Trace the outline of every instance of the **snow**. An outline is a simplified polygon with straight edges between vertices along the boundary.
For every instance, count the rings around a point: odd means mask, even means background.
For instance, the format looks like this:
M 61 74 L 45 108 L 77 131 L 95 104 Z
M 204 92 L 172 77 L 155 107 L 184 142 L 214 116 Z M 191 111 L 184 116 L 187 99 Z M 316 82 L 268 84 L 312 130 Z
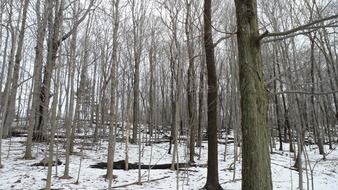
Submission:
M 3 139 L 2 160 L 4 168 L 0 169 L 0 189 L 40 189 L 45 187 L 47 172 L 47 167 L 39 166 L 31 166 L 33 163 L 37 163 L 45 157 L 47 148 L 46 144 L 35 144 L 33 149 L 36 159 L 32 160 L 23 160 L 25 137 L 14 137 L 11 139 Z M 75 148 L 77 154 L 71 155 L 70 174 L 73 179 L 58 179 L 63 175 L 64 165 L 57 166 L 57 172 L 55 167 L 53 167 L 52 187 L 59 189 L 107 189 L 108 183 L 102 176 L 106 174 L 106 170 L 90 168 L 89 166 L 98 162 L 106 162 L 107 158 L 107 142 L 102 142 L 98 144 L 86 143 L 82 153 L 80 151 L 82 143 L 78 143 Z M 298 185 L 298 172 L 290 169 L 294 163 L 294 154 L 287 151 L 278 151 L 274 150 L 275 154 L 271 154 L 271 162 L 273 183 L 274 189 L 297 189 Z M 314 186 L 316 190 L 338 190 L 338 150 L 335 150 L 326 156 L 326 161 L 321 160 L 317 163 L 314 169 Z M 176 189 L 177 185 L 176 171 L 166 170 L 151 170 L 149 175 L 148 170 L 142 170 L 142 181 L 146 181 L 141 185 L 130 185 L 116 189 L 128 189 L 132 190 L 136 189 L 145 190 Z M 236 162 L 236 176 L 233 182 L 233 170 L 228 170 L 233 162 L 233 144 L 229 144 L 227 150 L 227 160 L 224 162 L 224 151 L 225 145 L 219 143 L 219 181 L 223 188 L 229 190 L 237 190 L 241 188 L 241 161 Z M 193 190 L 202 188 L 206 181 L 207 168 L 203 167 L 192 167 L 187 171 L 180 171 L 179 176 L 179 189 L 189 190 Z M 149 164 L 151 159 L 151 164 L 171 163 L 172 156 L 167 154 L 168 150 L 168 143 L 162 143 L 149 146 L 142 146 L 143 152 L 142 159 L 142 163 Z M 114 175 L 118 176 L 113 182 L 113 186 L 118 186 L 136 182 L 138 175 L 138 170 L 114 170 Z M 322 158 L 315 146 L 307 146 L 306 150 L 309 156 L 311 167 L 318 160 Z M 129 145 L 129 162 L 133 163 L 138 162 L 138 145 Z M 116 145 L 115 161 L 124 159 L 124 144 L 119 142 Z M 188 150 L 185 144 L 182 141 L 179 145 L 179 162 L 184 162 L 188 159 L 185 155 Z M 205 141 L 201 150 L 201 160 L 196 160 L 197 164 L 206 164 L 207 158 L 207 145 Z M 62 144 L 59 144 L 59 159 L 64 163 L 64 149 Z M 78 173 L 80 161 L 82 156 L 82 163 L 79 183 L 75 184 Z M 307 189 L 307 179 L 305 169 L 304 172 L 304 189 Z M 149 176 L 150 180 L 164 177 L 168 178 L 147 182 Z M 310 170 L 308 171 L 310 188 L 311 190 Z M 284 144 L 284 150 L 287 150 L 289 144 Z M 9 155 L 8 149 L 11 142 Z M 325 151 L 329 152 L 327 146 Z M 196 151 L 198 154 L 198 147 Z

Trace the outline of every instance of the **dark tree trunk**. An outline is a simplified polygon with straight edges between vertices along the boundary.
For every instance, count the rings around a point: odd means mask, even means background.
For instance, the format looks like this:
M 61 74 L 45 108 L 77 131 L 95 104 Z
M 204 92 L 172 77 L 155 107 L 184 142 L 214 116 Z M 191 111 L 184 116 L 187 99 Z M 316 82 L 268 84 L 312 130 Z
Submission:
M 216 71 L 214 53 L 214 48 L 212 36 L 211 19 L 211 0 L 204 0 L 204 39 L 206 62 L 207 67 L 208 85 L 208 94 L 207 98 L 208 106 L 208 127 L 207 131 L 208 139 L 208 162 L 207 177 L 207 181 L 204 188 L 208 190 L 218 190 L 223 188 L 219 185 L 218 169 L 218 158 L 217 135 L 217 97 L 218 89 Z
M 197 146 L 200 147 L 201 147 L 202 141 L 202 132 L 204 120 L 203 119 L 204 111 L 203 113 L 204 105 L 204 62 L 205 61 L 201 60 L 200 77 L 199 95 L 199 110 L 198 117 L 199 124 L 198 122 L 197 140 Z
M 286 99 L 285 94 L 282 94 L 282 100 L 284 111 L 284 119 L 285 117 L 284 124 L 284 141 L 287 142 L 286 140 L 289 139 L 289 150 L 290 152 L 294 152 L 293 145 L 291 129 L 289 118 L 289 110 L 286 104 Z M 281 79 L 281 69 L 279 63 L 277 63 L 278 73 L 280 76 L 280 81 Z M 281 83 L 280 85 L 280 89 L 283 89 L 283 85 Z M 290 138 L 287 138 L 288 137 Z
M 324 150 L 323 143 L 321 136 L 321 131 L 319 125 L 318 117 L 319 117 L 316 111 L 316 106 L 315 97 L 313 96 L 311 96 L 311 102 L 313 109 L 313 113 L 312 111 L 313 117 L 313 129 L 315 136 L 316 141 L 319 149 L 319 152 L 320 154 L 326 156 L 323 154 L 325 154 Z M 311 65 L 311 71 L 312 89 L 313 94 L 315 91 L 315 81 L 316 83 L 315 76 L 315 61 L 314 48 L 315 44 L 314 41 L 315 37 L 310 37 L 311 45 L 311 53 L 310 57 Z
M 282 151 L 283 149 L 282 138 L 282 134 L 281 117 L 280 119 L 281 115 L 280 108 L 278 102 L 278 95 L 275 95 L 274 100 L 274 102 L 276 107 L 276 111 L 277 125 L 278 129 L 279 145 L 279 150 Z M 274 86 L 276 93 L 277 91 L 277 80 L 275 80 L 274 82 Z M 273 69 L 274 77 L 278 76 L 276 74 L 276 70 L 275 65 Z M 277 59 L 278 54 L 275 54 L 275 59 Z

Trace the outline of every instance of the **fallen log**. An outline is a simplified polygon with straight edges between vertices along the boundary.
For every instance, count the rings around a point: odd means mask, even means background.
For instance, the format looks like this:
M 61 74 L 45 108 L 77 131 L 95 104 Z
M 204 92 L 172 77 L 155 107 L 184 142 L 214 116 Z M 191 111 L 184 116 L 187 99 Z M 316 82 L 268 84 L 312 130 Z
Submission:
M 30 165 L 33 166 L 48 166 L 48 163 L 49 159 L 47 158 L 42 159 L 40 162 Z M 53 166 L 55 166 L 57 163 L 57 165 L 61 165 L 62 163 L 58 158 L 57 160 L 53 160 L 52 165 Z
M 173 164 L 169 163 L 171 164 L 163 164 L 147 165 L 141 164 L 141 169 L 171 169 L 171 165 Z M 207 165 L 205 164 L 199 165 L 195 164 L 183 163 L 175 163 L 174 166 L 176 170 L 177 168 L 177 164 L 179 168 L 194 167 L 204 167 Z M 125 160 L 121 160 L 113 163 L 113 169 L 122 170 L 126 169 L 125 168 Z M 97 163 L 89 166 L 92 168 L 105 169 L 107 168 L 107 162 L 101 162 Z M 128 169 L 137 169 L 139 168 L 139 164 L 137 163 L 128 163 Z

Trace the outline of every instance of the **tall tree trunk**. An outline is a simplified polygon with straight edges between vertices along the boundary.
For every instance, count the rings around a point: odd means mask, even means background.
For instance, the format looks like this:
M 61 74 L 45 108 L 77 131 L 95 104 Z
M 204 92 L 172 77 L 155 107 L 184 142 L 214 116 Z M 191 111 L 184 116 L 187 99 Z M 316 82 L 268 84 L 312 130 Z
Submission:
M 154 29 L 152 29 L 151 34 L 151 46 L 149 52 L 149 64 L 150 70 L 149 89 L 149 111 L 148 116 L 149 114 L 148 121 L 148 129 L 150 137 L 154 136 L 153 135 L 154 123 L 154 97 L 154 66 L 156 53 L 154 52 L 156 48 L 154 39 L 155 37 L 155 33 Z
M 3 14 L 5 6 L 5 3 L 2 3 L 0 6 L 0 23 L 3 23 Z M 5 66 L 4 63 L 1 67 L 0 78 L 0 84 L 3 84 L 2 81 L 3 83 L 4 76 Z M 2 50 L 3 40 L 3 26 L 0 26 L 0 50 Z M 0 102 L 1 102 L 2 102 L 2 85 L 0 87 Z M 6 57 L 6 51 L 4 51 L 3 57 Z M 0 103 L 0 112 L 1 114 L 1 110 L 2 104 L 3 103 Z M 9 35 L 7 35 L 6 40 L 8 36 Z M 6 42 L 4 43 L 7 43 L 7 39 Z
M 132 0 L 132 11 L 133 33 L 133 38 L 134 64 L 134 71 L 133 92 L 134 96 L 133 109 L 133 138 L 131 139 L 131 143 L 137 143 L 137 137 L 138 127 L 141 127 L 139 122 L 140 118 L 139 119 L 140 113 L 139 107 L 140 101 L 139 97 L 140 95 L 140 91 L 139 87 L 140 79 L 140 69 L 142 41 L 143 28 L 144 16 L 143 7 L 144 9 L 144 1 L 138 1 Z
M 51 110 L 51 122 L 50 120 L 51 125 L 50 132 L 50 136 L 49 138 L 50 140 L 48 156 L 48 168 L 46 184 L 46 190 L 50 190 L 51 189 L 52 177 L 52 170 L 53 162 L 55 159 L 55 164 L 57 164 L 58 160 L 54 158 L 54 148 L 55 138 L 55 134 L 57 127 L 58 122 L 57 121 L 57 106 L 59 94 L 60 84 L 61 67 L 62 61 L 61 62 L 61 57 L 59 56 L 59 65 L 57 68 L 55 84 L 55 88 Z M 64 0 L 62 0 L 61 3 L 60 7 L 63 8 L 64 6 Z M 60 47 L 59 55 L 62 55 L 61 54 L 61 49 Z
M 242 190 L 272 190 L 272 183 L 270 165 L 270 158 L 268 145 L 269 141 L 268 136 L 268 129 L 266 123 L 266 111 L 267 95 L 264 87 L 263 66 L 261 55 L 261 50 L 257 19 L 257 4 L 256 0 L 235 0 L 237 24 L 238 55 L 240 72 L 240 87 L 241 99 L 243 146 L 242 159 Z
M 35 130 L 33 134 L 33 139 L 40 141 L 46 141 L 44 134 L 47 131 L 44 127 L 47 121 L 48 111 L 50 96 L 50 91 L 52 72 L 55 66 L 57 56 L 57 52 L 60 44 L 59 39 L 60 32 L 59 32 L 62 25 L 62 20 L 61 20 L 63 13 L 63 8 L 60 8 L 60 0 L 55 1 L 55 6 L 54 21 L 53 18 L 53 14 L 49 12 L 50 16 L 48 19 L 48 26 L 49 34 L 48 32 L 47 55 L 47 61 L 46 66 L 44 70 L 43 82 L 41 88 L 40 97 L 39 114 L 37 114 L 37 119 L 35 125 Z
M 13 25 L 12 23 L 13 11 L 13 1 L 11 1 L 9 5 L 8 25 L 7 25 L 11 34 L 11 48 L 9 53 L 9 57 L 7 71 L 7 77 L 5 85 L 3 101 L 2 116 L 1 137 L 0 135 L 1 138 L 6 137 L 8 137 L 9 129 L 10 125 L 9 127 L 6 122 L 7 121 L 9 105 L 10 101 L 9 102 L 10 97 L 12 80 L 13 76 L 14 62 L 14 58 L 17 42 L 17 31 Z M 16 25 L 18 29 L 21 17 L 21 10 L 20 8 L 18 19 Z M 5 51 L 4 62 L 4 64 L 7 56 Z
M 194 158 L 195 154 L 196 128 L 196 123 L 195 94 L 195 76 L 194 55 L 193 33 L 193 29 L 191 5 L 192 1 L 186 1 L 186 5 L 187 9 L 186 18 L 185 29 L 187 41 L 188 61 L 189 61 L 188 74 L 187 94 L 188 106 L 188 122 L 190 129 L 189 151 L 189 163 L 193 163 L 195 162 Z
M 74 113 L 74 101 L 75 97 L 74 86 L 74 79 L 76 63 L 76 35 L 75 35 L 71 37 L 70 46 L 70 56 L 67 61 L 68 63 L 68 85 L 67 85 L 69 97 L 67 97 L 66 104 L 67 114 L 65 120 L 65 124 L 66 132 L 65 130 L 66 141 L 66 145 L 65 150 L 66 148 L 65 159 L 65 167 L 63 176 L 60 178 L 64 179 L 68 179 L 72 177 L 69 174 L 70 155 L 71 153 L 71 139 L 72 125 L 74 125 L 73 121 Z M 76 6 L 73 10 L 73 14 L 75 17 L 77 7 Z
M 282 94 L 282 102 L 284 110 L 284 140 L 286 143 L 287 137 L 288 135 L 289 139 L 289 150 L 290 152 L 294 152 L 291 129 L 289 117 L 289 107 L 287 107 L 286 100 L 286 95 L 284 94 Z M 279 62 L 277 62 L 277 66 L 278 74 L 281 81 L 281 70 Z M 284 84 L 280 83 L 280 89 L 283 89 L 283 85 Z
M 176 112 L 175 95 L 175 90 L 174 86 L 175 80 L 175 69 L 174 58 L 172 50 L 170 50 L 170 59 L 171 77 L 170 86 L 171 91 L 170 95 L 171 103 L 171 129 L 169 145 L 169 149 L 168 154 L 171 154 L 171 149 L 173 142 L 174 144 L 174 138 L 175 140 L 177 135 L 176 132 L 175 128 L 176 122 L 175 124 L 176 118 Z M 177 94 L 177 89 L 176 92 Z M 172 47 L 172 44 L 171 45 Z
M 71 30 L 61 37 L 60 36 L 60 29 L 62 26 L 62 22 L 61 18 L 63 14 L 64 9 L 59 7 L 60 3 L 60 0 L 55 1 L 55 6 L 54 21 L 53 19 L 53 15 L 51 15 L 48 21 L 48 30 L 49 30 L 47 46 L 47 62 L 44 71 L 43 81 L 40 94 L 40 99 L 39 108 L 35 124 L 35 130 L 33 134 L 33 139 L 42 141 L 46 141 L 44 134 L 47 131 L 44 127 L 46 123 L 48 114 L 49 101 L 50 97 L 50 88 L 51 82 L 52 72 L 55 66 L 56 59 L 56 55 L 59 47 L 62 41 L 65 40 L 75 33 L 79 24 L 83 21 L 90 11 L 94 1 L 90 1 L 90 5 L 81 18 L 77 20 L 73 23 L 73 27 Z M 78 16 L 78 14 L 75 15 Z
M 117 64 L 117 53 L 118 43 L 117 39 L 118 35 L 119 19 L 119 0 L 113 1 L 113 3 L 114 8 L 113 11 L 113 19 L 114 17 L 113 24 L 114 28 L 113 29 L 113 46 L 111 62 L 111 94 L 110 115 L 110 124 L 109 135 L 108 150 L 107 171 L 107 179 L 109 180 L 108 189 L 111 189 L 113 176 L 113 165 L 114 159 L 115 143 L 115 126 L 117 119 L 117 110 L 115 109 L 116 103 L 115 98 L 116 100 L 117 78 L 116 74 Z
M 325 155 L 322 138 L 321 136 L 321 132 L 318 119 L 317 109 L 314 95 L 312 95 L 311 98 L 311 102 L 313 110 L 312 115 L 313 113 L 313 130 L 317 144 L 319 149 L 319 153 L 324 156 L 326 156 Z M 315 59 L 314 44 L 315 46 L 314 39 L 315 37 L 310 36 L 311 46 L 310 58 L 311 66 L 311 71 L 312 89 L 313 94 L 315 91 Z
M 2 89 L 2 85 L 0 88 L 0 115 L 1 115 L 4 108 L 5 101 L 2 101 L 5 99 L 6 93 L 6 87 L 3 92 Z M 7 51 L 9 44 L 9 36 L 11 35 L 7 35 L 5 41 L 4 49 L 3 52 L 4 52 L 2 57 L 2 62 L 5 63 L 7 62 Z M 1 73 L 0 84 L 4 84 L 3 83 L 5 77 L 4 76 L 6 66 L 5 65 L 3 65 L 1 69 Z M 11 14 L 8 15 L 8 21 L 6 26 L 8 29 L 10 25 L 9 21 L 11 20 Z M 2 138 L 2 134 L 0 137 Z M 7 66 L 8 68 L 10 65 Z
M 218 156 L 217 133 L 217 112 L 218 86 L 217 81 L 215 61 L 214 52 L 214 48 L 212 35 L 211 8 L 211 0 L 204 0 L 204 40 L 206 63 L 207 66 L 208 86 L 207 90 L 208 94 L 207 98 L 208 112 L 208 127 L 207 131 L 208 139 L 208 157 L 207 180 L 204 188 L 208 190 L 219 190 L 223 188 L 219 185 L 218 168 Z
M 37 26 L 37 36 L 35 52 L 35 58 L 33 76 L 33 87 L 32 104 L 30 113 L 29 122 L 28 134 L 27 138 L 25 154 L 24 159 L 32 159 L 32 147 L 33 133 L 35 122 L 36 115 L 38 110 L 39 100 L 39 93 L 41 90 L 41 85 L 40 87 L 43 61 L 43 44 L 45 37 L 46 33 L 47 19 L 52 10 L 52 5 L 50 1 L 45 1 L 43 15 L 41 15 L 40 10 L 40 5 L 41 1 L 39 0 L 36 3 Z
M 199 124 L 198 122 L 197 140 L 197 146 L 200 147 L 201 147 L 202 143 L 202 131 L 204 127 L 204 91 L 204 87 L 205 79 L 204 81 L 205 69 L 205 63 L 204 58 L 202 58 L 201 63 L 200 69 L 199 94 L 199 112 L 198 117 Z
M 90 128 L 93 129 L 94 119 L 95 118 L 96 116 L 96 120 L 97 119 L 99 115 L 98 114 L 96 107 L 95 99 L 96 95 L 95 93 L 97 72 L 97 61 L 95 61 L 94 64 L 94 75 L 92 85 L 91 99 L 90 106 L 91 104 L 90 117 Z M 97 142 L 98 128 L 97 129 L 98 123 L 97 121 L 95 125 L 94 132 L 93 137 L 94 137 L 93 141 L 94 143 Z M 96 53 L 95 55 L 95 60 L 96 58 Z M 94 118 L 94 113 L 95 115 L 95 117 Z
M 8 129 L 10 128 L 15 115 L 16 99 L 17 92 L 18 86 L 19 75 L 20 69 L 20 65 L 22 57 L 22 52 L 24 40 L 26 25 L 27 12 L 29 3 L 29 0 L 25 0 L 23 3 L 23 8 L 21 24 L 18 38 L 18 42 L 15 57 L 13 75 L 11 82 L 10 96 L 9 97 L 8 102 L 8 106 L 6 111 L 6 115 L 4 123 L 5 127 L 4 126 L 3 136 L 5 137 L 9 137 L 9 131 Z
M 276 95 L 274 96 L 274 100 L 276 111 L 276 115 L 278 131 L 279 145 L 279 150 L 282 151 L 283 149 L 282 132 L 281 116 L 281 112 L 280 107 L 278 103 L 278 95 Z M 274 77 L 277 77 L 278 67 L 279 66 L 275 65 L 273 67 L 273 71 Z M 278 56 L 276 48 L 274 46 L 274 61 L 275 59 L 277 63 L 278 61 Z M 275 79 L 274 84 L 274 89 L 276 93 L 277 91 L 277 79 Z

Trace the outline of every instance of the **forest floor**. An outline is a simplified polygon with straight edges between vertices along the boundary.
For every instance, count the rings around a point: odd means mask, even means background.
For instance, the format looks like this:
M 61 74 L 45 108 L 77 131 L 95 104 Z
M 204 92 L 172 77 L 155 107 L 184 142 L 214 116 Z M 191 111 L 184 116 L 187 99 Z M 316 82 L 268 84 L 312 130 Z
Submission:
M 30 166 L 45 158 L 47 146 L 44 144 L 34 144 L 34 155 L 36 159 L 32 160 L 24 160 L 25 137 L 13 137 L 10 139 L 4 139 L 2 147 L 2 161 L 4 168 L 0 169 L 0 189 L 6 190 L 11 189 L 41 189 L 45 187 L 47 172 L 47 167 L 41 166 Z M 102 169 L 90 168 L 90 165 L 107 161 L 107 143 L 103 142 L 96 144 L 86 142 L 81 150 L 81 143 L 78 143 L 75 148 L 76 153 L 71 155 L 70 172 L 72 179 L 60 179 L 59 177 L 63 175 L 64 168 L 63 164 L 53 168 L 52 187 L 56 189 L 107 189 L 108 182 L 102 176 L 106 174 L 106 170 Z M 117 189 L 128 189 L 132 190 L 139 189 L 146 190 L 177 189 L 177 181 L 180 190 L 194 190 L 202 188 L 206 181 L 207 167 L 191 167 L 179 172 L 178 177 L 176 172 L 168 169 L 158 170 L 141 170 L 143 185 L 126 185 L 136 182 L 138 178 L 138 170 L 114 170 L 114 174 L 118 177 L 113 181 L 113 186 Z M 316 190 L 338 190 L 338 149 L 331 151 L 326 147 L 326 152 L 331 152 L 326 156 L 326 160 L 319 160 L 323 157 L 318 154 L 318 150 L 315 145 L 305 147 L 310 160 L 311 168 L 317 163 L 314 169 L 314 186 Z M 298 185 L 298 172 L 292 169 L 294 162 L 294 154 L 287 151 L 289 145 L 284 143 L 284 151 L 275 151 L 271 156 L 271 160 L 273 183 L 274 189 L 297 189 Z M 236 162 L 235 169 L 233 164 L 234 156 L 233 144 L 228 144 L 226 161 L 224 161 L 224 156 L 225 144 L 219 144 L 219 180 L 222 187 L 228 190 L 239 190 L 241 186 L 241 161 Z M 158 164 L 171 163 L 173 156 L 168 154 L 168 143 L 160 143 L 149 146 L 142 146 L 142 163 L 151 165 Z M 129 145 L 129 162 L 134 163 L 138 161 L 138 145 Z M 124 159 L 125 155 L 124 151 L 125 145 L 120 142 L 116 143 L 115 161 Z M 186 144 L 182 142 L 179 147 L 179 162 L 186 162 L 188 161 Z M 196 159 L 197 164 L 205 165 L 207 161 L 207 144 L 205 141 L 201 150 L 201 155 L 200 160 Z M 64 163 L 65 158 L 63 145 L 59 143 L 59 159 Z M 308 171 L 308 180 L 304 170 L 304 188 L 307 189 L 307 181 L 311 187 L 311 175 Z M 79 181 L 79 183 L 75 184 L 78 175 L 80 163 L 80 159 L 82 159 Z M 196 147 L 196 153 L 200 149 Z M 235 180 L 232 180 L 235 172 Z M 121 185 L 126 187 L 117 187 Z M 154 179 L 154 181 L 146 182 Z

